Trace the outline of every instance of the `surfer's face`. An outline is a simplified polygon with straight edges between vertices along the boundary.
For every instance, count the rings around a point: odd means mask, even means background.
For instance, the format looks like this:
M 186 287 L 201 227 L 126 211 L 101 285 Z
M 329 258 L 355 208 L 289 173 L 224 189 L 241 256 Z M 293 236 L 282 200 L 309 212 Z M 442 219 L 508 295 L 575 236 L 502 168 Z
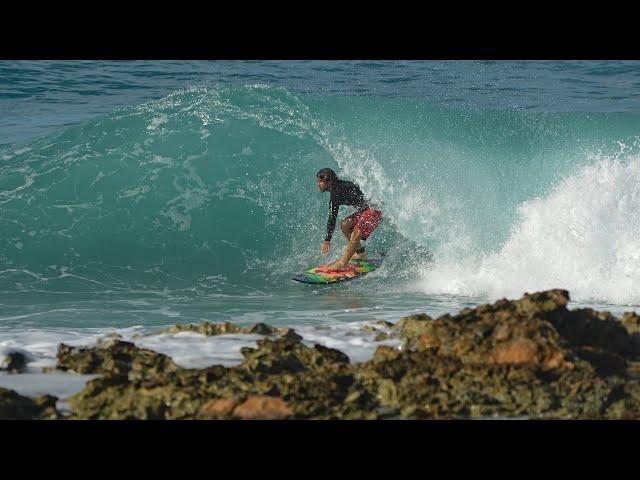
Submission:
M 320 192 L 324 192 L 328 190 L 329 188 L 329 182 L 320 178 L 316 178 L 316 183 L 320 191 Z

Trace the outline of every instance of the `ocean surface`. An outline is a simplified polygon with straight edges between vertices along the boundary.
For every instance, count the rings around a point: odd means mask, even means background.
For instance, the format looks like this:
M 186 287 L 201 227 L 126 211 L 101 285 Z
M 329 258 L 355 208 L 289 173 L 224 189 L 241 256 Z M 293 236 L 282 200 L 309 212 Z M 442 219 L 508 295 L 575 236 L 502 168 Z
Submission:
M 240 335 L 206 338 L 196 334 L 153 334 L 169 325 L 209 321 L 294 327 L 309 344 L 318 343 L 342 350 L 354 361 L 366 360 L 380 343 L 360 328 L 377 320 L 393 321 L 420 311 L 435 317 L 471 306 L 549 288 L 568 289 L 573 307 L 590 307 L 618 314 L 640 308 L 640 61 L 0 61 L 0 360 L 11 351 L 22 351 L 30 362 L 27 376 L 0 375 L 0 383 L 31 395 L 48 391 L 61 395 L 82 388 L 77 376 L 59 375 L 60 383 L 41 373 L 42 367 L 53 366 L 58 343 L 90 345 L 109 331 L 171 356 L 182 366 L 232 365 L 240 361 L 239 347 L 254 344 L 256 336 Z M 291 275 L 338 256 L 346 243 L 337 228 L 328 260 L 320 254 L 328 212 L 328 195 L 318 192 L 313 175 L 322 167 L 332 167 L 341 177 L 357 182 L 368 197 L 382 206 L 386 220 L 366 243 L 368 254 L 386 253 L 382 268 L 361 279 L 337 286 L 313 286 L 292 282 Z M 352 212 L 342 206 L 339 219 Z

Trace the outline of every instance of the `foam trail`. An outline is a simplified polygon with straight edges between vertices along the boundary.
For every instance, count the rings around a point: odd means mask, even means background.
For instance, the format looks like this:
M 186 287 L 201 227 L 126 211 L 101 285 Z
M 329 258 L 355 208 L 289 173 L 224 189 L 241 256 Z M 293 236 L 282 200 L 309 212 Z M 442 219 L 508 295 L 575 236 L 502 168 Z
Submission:
M 498 251 L 473 258 L 444 261 L 426 273 L 420 286 L 425 292 L 486 296 L 493 300 L 504 296 L 514 298 L 526 291 L 536 291 L 551 288 L 563 288 L 569 290 L 573 300 L 581 302 L 600 302 L 633 305 L 640 304 L 640 155 L 616 155 L 608 157 L 599 155 L 591 157 L 593 162 L 559 184 L 550 194 L 522 203 L 518 209 L 520 220 L 515 225 L 508 239 Z

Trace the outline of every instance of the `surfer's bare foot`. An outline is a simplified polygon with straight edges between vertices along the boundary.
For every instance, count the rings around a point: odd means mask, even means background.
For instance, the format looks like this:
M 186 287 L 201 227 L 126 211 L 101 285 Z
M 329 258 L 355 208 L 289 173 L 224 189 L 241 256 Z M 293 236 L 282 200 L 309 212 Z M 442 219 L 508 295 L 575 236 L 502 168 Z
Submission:
M 367 259 L 367 257 L 365 253 L 360 253 L 362 254 L 355 253 L 352 257 L 352 259 L 357 260 L 359 260 L 357 259 L 363 260 Z
M 345 270 L 349 268 L 350 267 L 339 260 L 338 260 L 325 265 L 326 270 L 336 271 Z

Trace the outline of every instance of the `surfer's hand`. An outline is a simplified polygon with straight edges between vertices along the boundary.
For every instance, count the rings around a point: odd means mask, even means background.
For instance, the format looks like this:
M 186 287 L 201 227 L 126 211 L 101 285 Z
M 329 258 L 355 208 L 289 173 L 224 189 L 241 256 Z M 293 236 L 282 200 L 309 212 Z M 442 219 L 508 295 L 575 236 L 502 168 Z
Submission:
M 321 250 L 322 254 L 326 254 L 329 252 L 330 248 L 330 242 L 328 241 L 324 241 L 321 247 Z

